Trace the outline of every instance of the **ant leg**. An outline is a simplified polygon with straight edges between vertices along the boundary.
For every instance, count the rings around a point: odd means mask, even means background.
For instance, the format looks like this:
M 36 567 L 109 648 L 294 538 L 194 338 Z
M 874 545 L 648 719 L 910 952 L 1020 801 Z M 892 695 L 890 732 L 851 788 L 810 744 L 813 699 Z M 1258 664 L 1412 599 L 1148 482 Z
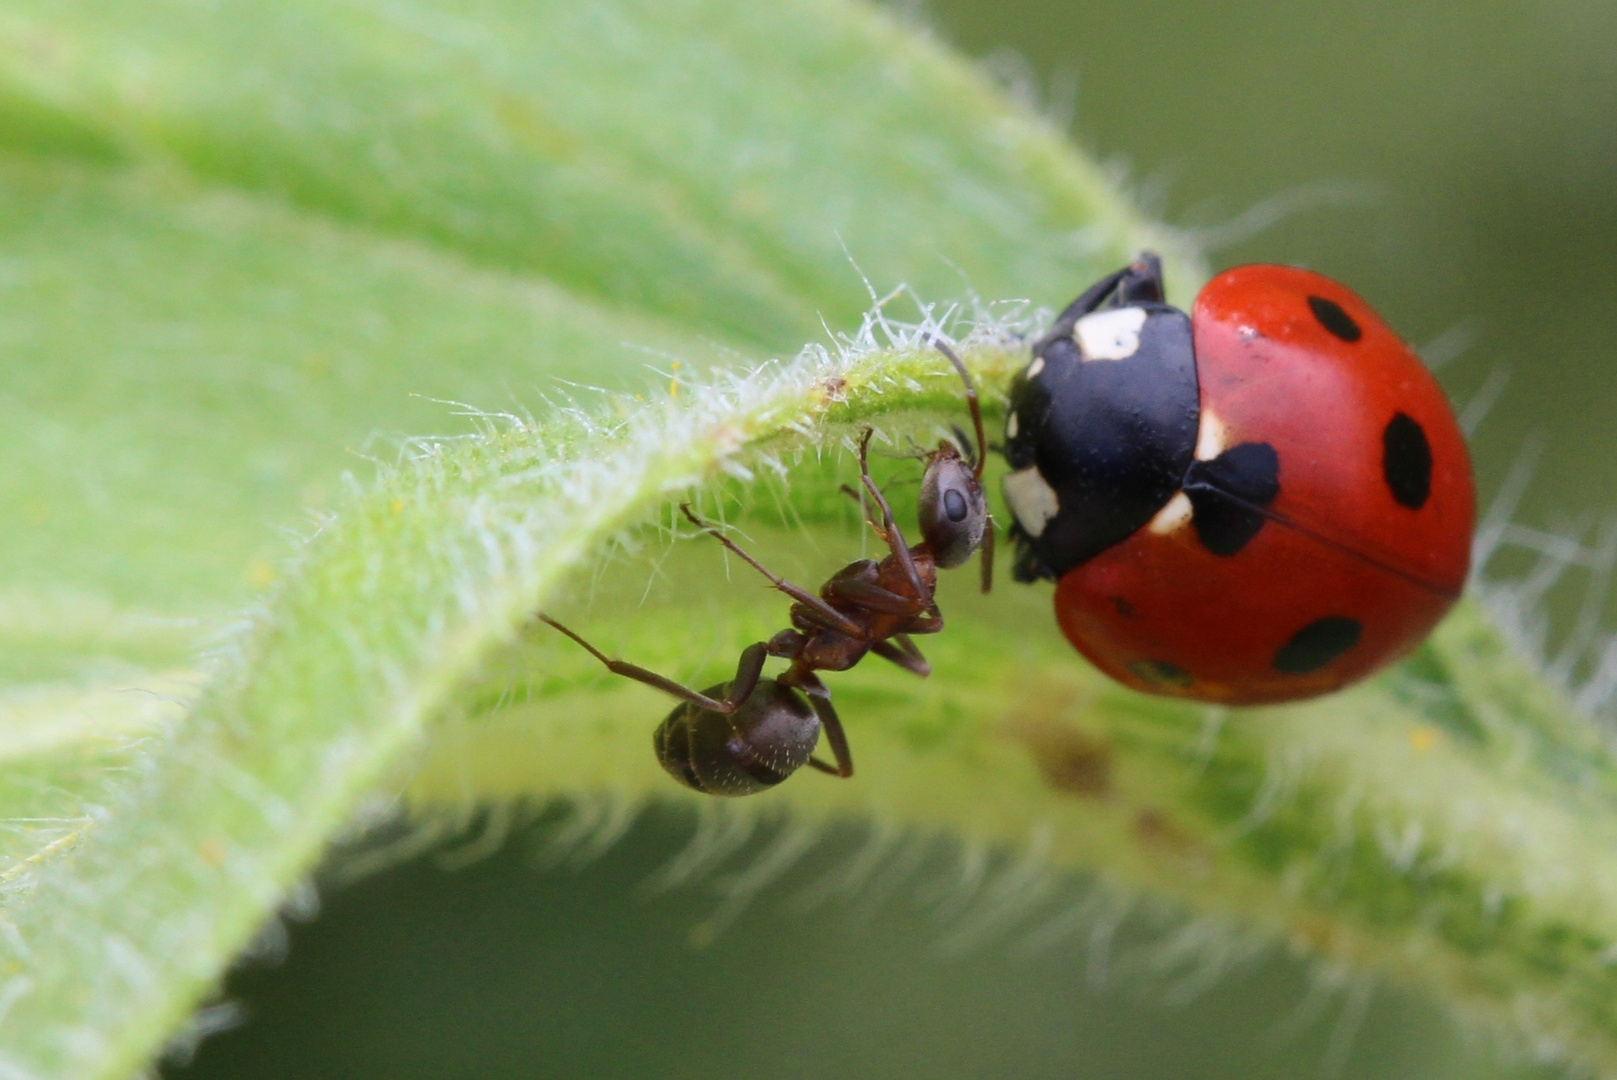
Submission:
M 839 600 L 845 600 L 875 613 L 905 616 L 917 615 L 927 610 L 928 605 L 917 599 L 887 590 L 866 580 L 834 577 L 827 584 L 826 588 L 829 594 Z
M 923 585 L 908 546 L 894 519 L 890 506 L 870 475 L 868 467 L 868 446 L 874 431 L 867 427 L 863 432 L 860 443 L 859 452 L 862 485 L 872 498 L 881 512 L 885 531 L 885 538 L 892 554 L 904 571 L 917 599 L 926 605 L 931 603 L 931 592 Z
M 923 678 L 930 674 L 931 668 L 929 663 L 906 635 L 895 635 L 896 646 L 889 642 L 877 642 L 872 647 L 872 652 Z
M 820 771 L 842 778 L 848 778 L 853 775 L 854 767 L 847 739 L 839 718 L 830 700 L 829 691 L 819 679 L 811 673 L 806 673 L 796 684 L 806 695 L 825 732 L 833 753 L 835 765 L 829 764 L 816 757 L 810 757 L 809 764 Z
M 993 576 L 993 566 L 995 550 L 995 522 L 990 514 L 987 520 L 979 555 L 981 567 L 981 592 L 985 594 L 991 592 Z
M 905 634 L 933 634 L 941 632 L 944 628 L 945 624 L 943 617 L 937 612 L 935 606 L 931 612 L 911 619 L 905 626 Z
M 846 484 L 841 484 L 839 491 L 853 499 L 859 504 L 864 522 L 875 534 L 879 540 L 885 542 L 887 538 L 880 526 L 870 518 L 868 504 L 864 495 Z
M 540 612 L 537 618 L 564 634 L 585 649 L 613 673 L 648 685 L 703 708 L 725 715 L 733 714 L 751 694 L 759 682 L 763 665 L 768 654 L 768 646 L 764 643 L 756 643 L 743 650 L 730 691 L 723 700 L 713 698 L 640 666 L 607 657 L 573 630 Z
M 1140 256 L 1129 265 L 1104 277 L 1073 301 L 1058 315 L 1049 332 L 1033 346 L 1035 351 L 1050 341 L 1070 331 L 1078 318 L 1098 310 L 1105 301 L 1115 293 L 1118 303 L 1125 305 L 1148 301 L 1162 301 L 1164 294 L 1160 260 L 1154 253 L 1142 252 Z
M 828 604 L 821 598 L 775 575 L 727 537 L 695 516 L 688 504 L 682 503 L 680 509 L 688 520 L 718 541 L 765 577 L 778 590 L 800 603 L 814 610 L 834 628 L 853 635 L 859 635 L 860 627 Z

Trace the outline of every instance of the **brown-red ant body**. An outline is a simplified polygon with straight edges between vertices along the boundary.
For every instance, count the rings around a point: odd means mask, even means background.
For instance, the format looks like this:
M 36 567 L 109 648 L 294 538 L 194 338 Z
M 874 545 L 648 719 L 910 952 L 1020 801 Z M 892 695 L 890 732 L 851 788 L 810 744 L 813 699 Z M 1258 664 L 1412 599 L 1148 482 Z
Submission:
M 684 515 L 792 598 L 791 627 L 742 651 L 734 679 L 698 692 L 641 667 L 607 657 L 573 631 L 543 614 L 538 617 L 582 646 L 613 672 L 665 691 L 682 701 L 655 731 L 654 744 L 659 761 L 674 778 L 693 789 L 715 795 L 748 795 L 775 786 L 805 764 L 843 778 L 853 775 L 853 763 L 844 731 L 818 671 L 846 671 L 872 652 L 922 677 L 931 669 L 910 636 L 939 632 L 945 624 L 934 599 L 937 569 L 959 567 L 983 546 L 982 590 L 990 588 L 994 534 L 981 484 L 986 450 L 978 394 L 962 360 L 942 342 L 933 342 L 962 376 L 976 437 L 975 455 L 943 440 L 927 457 L 918 503 L 922 542 L 907 546 L 889 505 L 870 475 L 867 454 L 873 430 L 864 428 L 858 445 L 862 490 L 880 512 L 880 522 L 868 521 L 890 549 L 884 559 L 851 562 L 831 577 L 816 595 L 780 578 L 682 504 Z M 835 765 L 812 756 L 822 727 L 830 743 Z M 774 678 L 761 675 L 767 657 L 785 658 L 789 666 Z M 865 504 L 863 496 L 844 486 L 843 490 Z

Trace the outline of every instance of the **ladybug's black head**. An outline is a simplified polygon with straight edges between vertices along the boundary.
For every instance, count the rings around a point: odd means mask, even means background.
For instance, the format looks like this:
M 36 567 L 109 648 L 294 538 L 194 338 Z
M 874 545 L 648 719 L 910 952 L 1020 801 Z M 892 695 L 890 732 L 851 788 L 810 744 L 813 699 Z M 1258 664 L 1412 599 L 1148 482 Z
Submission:
M 1142 528 L 1176 493 L 1193 458 L 1199 415 L 1198 390 L 1190 321 L 1184 312 L 1163 303 L 1160 263 L 1148 254 L 1093 286 L 1065 309 L 1034 347 L 1032 362 L 1011 384 L 1004 451 L 1012 470 L 1003 480 L 1005 497 L 1016 519 L 1013 531 L 1018 548 L 1014 574 L 1021 580 L 1059 576 Z

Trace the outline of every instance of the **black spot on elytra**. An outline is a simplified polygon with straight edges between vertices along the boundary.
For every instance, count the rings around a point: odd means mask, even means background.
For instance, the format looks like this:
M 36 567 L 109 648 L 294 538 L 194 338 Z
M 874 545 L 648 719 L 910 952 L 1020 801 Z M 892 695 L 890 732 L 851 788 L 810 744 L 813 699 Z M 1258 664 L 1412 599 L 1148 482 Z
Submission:
M 1136 618 L 1138 614 L 1134 606 L 1125 597 L 1113 595 L 1109 600 L 1120 617 L 1131 619 Z
M 1183 488 L 1193 507 L 1192 521 L 1201 544 L 1214 555 L 1231 556 L 1239 552 L 1262 528 L 1266 519 L 1262 511 L 1279 495 L 1279 464 L 1277 452 L 1267 443 L 1250 442 L 1236 445 L 1207 462 L 1193 462 L 1187 471 Z
M 1383 433 L 1383 463 L 1385 480 L 1396 502 L 1412 510 L 1419 510 L 1429 498 L 1433 459 L 1429 443 L 1421 424 L 1400 411 L 1389 422 Z
M 1045 721 L 1016 726 L 1012 731 L 1024 738 L 1044 779 L 1056 790 L 1080 796 L 1097 797 L 1105 796 L 1111 791 L 1113 750 L 1109 741 L 1078 728 L 1058 722 Z
M 1344 309 L 1330 299 L 1310 295 L 1307 300 L 1309 306 L 1316 318 L 1325 329 L 1338 338 L 1349 343 L 1357 342 L 1362 336 L 1361 328 Z
M 1357 620 L 1341 616 L 1329 616 L 1315 620 L 1296 633 L 1276 653 L 1273 663 L 1274 669 L 1282 674 L 1301 675 L 1318 671 L 1336 660 L 1357 645 L 1362 635 L 1362 624 Z
M 1143 681 L 1156 685 L 1173 687 L 1182 689 L 1190 686 L 1193 680 L 1188 672 L 1174 664 L 1158 660 L 1145 660 L 1134 662 L 1128 665 L 1129 670 Z

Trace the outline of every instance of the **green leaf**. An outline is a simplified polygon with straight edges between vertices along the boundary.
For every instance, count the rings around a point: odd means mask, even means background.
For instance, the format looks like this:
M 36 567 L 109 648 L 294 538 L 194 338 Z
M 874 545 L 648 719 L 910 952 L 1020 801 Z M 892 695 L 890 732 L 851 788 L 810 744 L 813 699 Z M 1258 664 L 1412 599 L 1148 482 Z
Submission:
M 924 37 L 871 10 L 830 0 L 519 3 L 16 0 L 0 16 L 0 496 L 18 526 L 0 535 L 1 798 L 14 828 L 0 834 L 0 1077 L 123 1077 L 143 1067 L 327 845 L 392 793 L 425 817 L 488 801 L 612 794 L 620 805 L 681 797 L 650 756 L 648 730 L 667 704 L 532 621 L 541 604 L 621 654 L 692 683 L 726 678 L 740 646 L 782 626 L 785 605 L 670 514 L 682 498 L 736 526 L 770 566 L 810 586 L 871 543 L 837 487 L 854 476 L 847 440 L 868 422 L 891 444 L 879 471 L 902 506 L 917 468 L 902 452 L 964 418 L 958 377 L 922 341 L 940 328 L 961 337 L 992 412 L 1040 316 L 1025 302 L 1052 306 L 1144 245 L 1167 247 L 1175 289 L 1188 296 L 1199 269 L 1053 134 Z M 834 682 L 860 769 L 851 783 L 804 776 L 733 811 L 839 815 L 1025 847 L 1050 873 L 1084 866 L 1197 913 L 1425 988 L 1460 1008 L 1504 1022 L 1541 1052 L 1608 1070 L 1617 1066 L 1609 950 L 1617 941 L 1611 764 L 1593 729 L 1503 648 L 1473 608 L 1464 608 L 1410 664 L 1355 691 L 1307 706 L 1240 713 L 1139 698 L 1091 674 L 1054 630 L 1046 592 L 1007 584 L 984 598 L 958 573 L 940 593 L 950 627 L 928 645 L 932 680 L 867 665 Z M 872 309 L 866 282 L 913 290 Z

